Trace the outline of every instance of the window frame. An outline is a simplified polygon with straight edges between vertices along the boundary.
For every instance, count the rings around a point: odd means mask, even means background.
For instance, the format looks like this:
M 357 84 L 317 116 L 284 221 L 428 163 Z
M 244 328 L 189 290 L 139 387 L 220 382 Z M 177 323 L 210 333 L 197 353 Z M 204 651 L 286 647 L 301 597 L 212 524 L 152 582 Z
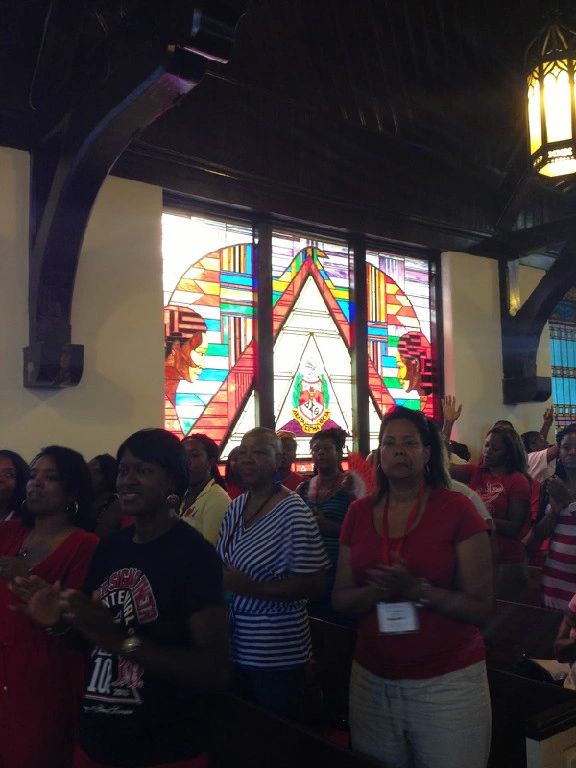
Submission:
M 430 340 L 433 358 L 437 361 L 437 390 L 434 394 L 434 412 L 440 415 L 439 400 L 444 388 L 444 365 L 442 324 L 441 253 L 418 245 L 400 243 L 302 221 L 295 221 L 286 217 L 265 214 L 261 215 L 222 204 L 210 203 L 164 190 L 163 213 L 190 216 L 199 215 L 230 222 L 235 222 L 252 228 L 254 249 L 254 329 L 255 351 L 254 389 L 256 408 L 255 420 L 257 425 L 275 429 L 274 394 L 272 271 L 272 237 L 275 230 L 306 236 L 311 239 L 339 241 L 349 246 L 350 301 L 354 307 L 354 316 L 350 323 L 352 332 L 351 358 L 352 362 L 352 449 L 366 455 L 370 449 L 369 416 L 368 351 L 366 283 L 366 251 L 383 251 L 393 256 L 417 258 L 427 262 L 430 297 Z

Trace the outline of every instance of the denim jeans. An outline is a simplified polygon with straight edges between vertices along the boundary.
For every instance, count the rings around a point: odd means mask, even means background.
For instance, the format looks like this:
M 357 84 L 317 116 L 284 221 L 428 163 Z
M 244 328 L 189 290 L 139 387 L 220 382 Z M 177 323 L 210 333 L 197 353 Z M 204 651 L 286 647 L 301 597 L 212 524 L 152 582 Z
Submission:
M 350 730 L 353 749 L 381 760 L 391 768 L 485 768 L 489 757 L 491 737 L 491 708 L 485 663 L 481 662 L 441 676 L 418 680 L 389 680 L 376 676 L 354 662 L 352 668 L 350 694 Z

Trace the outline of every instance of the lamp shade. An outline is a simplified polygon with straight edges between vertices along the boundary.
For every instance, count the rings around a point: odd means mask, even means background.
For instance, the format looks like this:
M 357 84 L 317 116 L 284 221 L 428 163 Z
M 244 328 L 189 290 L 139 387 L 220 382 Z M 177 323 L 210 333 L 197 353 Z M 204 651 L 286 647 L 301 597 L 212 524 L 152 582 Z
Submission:
M 557 23 L 548 27 L 528 52 L 529 67 L 527 97 L 529 137 L 529 146 L 532 165 L 537 172 L 547 177 L 558 177 L 576 173 L 576 102 L 575 81 L 576 59 L 576 33 L 567 27 Z

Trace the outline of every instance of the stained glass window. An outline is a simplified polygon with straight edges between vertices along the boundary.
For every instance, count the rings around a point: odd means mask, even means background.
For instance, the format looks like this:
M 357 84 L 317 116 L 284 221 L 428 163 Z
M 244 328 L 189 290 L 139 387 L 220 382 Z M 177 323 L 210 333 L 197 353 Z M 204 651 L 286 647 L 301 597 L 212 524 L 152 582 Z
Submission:
M 352 378 L 350 351 L 350 301 L 349 250 L 347 244 L 324 242 L 289 233 L 275 232 L 272 239 L 273 316 L 274 338 L 274 397 L 277 428 L 291 431 L 296 435 L 298 456 L 309 455 L 309 439 L 320 429 L 339 426 L 352 435 Z
M 254 376 L 253 324 L 253 254 L 252 231 L 250 226 L 196 216 L 188 217 L 164 214 L 162 224 L 165 333 L 165 427 L 180 437 L 192 431 L 206 433 L 219 443 L 231 446 L 239 442 L 242 433 L 255 426 L 254 400 L 251 396 Z
M 431 341 L 431 316 L 429 263 L 425 260 L 368 250 L 366 254 L 367 284 L 368 349 L 369 365 L 368 377 L 372 402 L 370 406 L 370 435 L 372 448 L 377 445 L 381 417 L 391 406 L 400 405 L 422 411 L 433 417 L 437 416 L 437 381 Z
M 552 400 L 554 404 L 555 420 L 558 427 L 562 428 L 576 421 L 576 323 L 562 322 L 550 322 L 550 344 L 552 379 Z
M 165 427 L 181 437 L 192 431 L 207 433 L 224 447 L 224 457 L 257 422 L 254 392 L 255 374 L 255 292 L 254 245 L 252 224 L 197 215 L 185 216 L 166 213 L 163 217 L 165 348 Z M 318 430 L 337 425 L 354 436 L 353 385 L 351 358 L 353 306 L 351 284 L 352 257 L 347 243 L 278 230 L 273 231 L 271 256 L 273 325 L 274 409 L 277 429 L 288 429 L 296 435 L 300 460 L 309 456 L 309 440 Z M 372 250 L 367 252 L 368 371 L 369 401 L 359 407 L 368 408 L 372 446 L 376 444 L 381 415 L 396 403 L 437 415 L 437 380 L 433 350 L 429 263 L 425 260 Z

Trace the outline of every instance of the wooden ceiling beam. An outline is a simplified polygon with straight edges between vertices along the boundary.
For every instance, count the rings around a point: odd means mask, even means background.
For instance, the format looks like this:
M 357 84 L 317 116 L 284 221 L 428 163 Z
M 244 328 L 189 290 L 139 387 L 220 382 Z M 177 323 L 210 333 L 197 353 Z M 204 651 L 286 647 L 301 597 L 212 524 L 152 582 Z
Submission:
M 536 401 L 541 402 L 548 400 L 551 393 L 551 381 L 549 377 L 537 376 L 537 353 L 542 331 L 554 309 L 569 288 L 576 286 L 576 224 L 572 223 L 568 231 L 565 244 L 560 254 L 516 314 L 512 314 L 509 300 L 510 286 L 510 264 L 502 260 L 499 267 L 503 368 L 503 400 L 505 404 Z
M 222 57 L 222 49 L 230 51 L 235 26 L 240 14 L 232 15 L 233 23 L 228 8 L 216 0 L 214 4 L 206 3 L 200 17 L 195 19 L 197 34 L 189 43 L 193 51 L 174 45 L 171 37 L 149 50 L 146 39 L 127 46 L 114 74 L 82 104 L 69 112 L 56 129 L 32 152 L 29 273 L 29 346 L 24 349 L 24 386 L 29 387 L 59 388 L 78 384 L 83 373 L 83 345 L 72 344 L 71 313 L 75 277 L 85 230 L 96 196 L 111 167 L 135 135 L 176 104 L 180 98 L 197 84 L 204 74 L 207 58 Z M 169 30 L 181 34 L 180 43 L 190 37 L 192 18 L 178 15 L 179 20 L 186 22 L 181 30 Z M 165 12 L 166 6 L 159 2 L 158 13 Z

